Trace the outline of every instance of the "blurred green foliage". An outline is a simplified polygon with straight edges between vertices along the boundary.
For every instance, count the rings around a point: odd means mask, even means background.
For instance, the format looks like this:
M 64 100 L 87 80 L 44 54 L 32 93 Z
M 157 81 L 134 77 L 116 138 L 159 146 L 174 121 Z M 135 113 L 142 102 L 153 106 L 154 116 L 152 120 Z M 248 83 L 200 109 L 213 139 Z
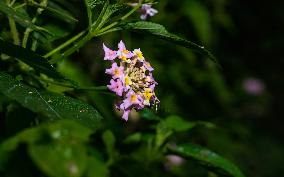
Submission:
M 18 7 L 16 11 L 5 6 L 6 2 L 0 0 L 0 50 L 1 54 L 0 71 L 0 97 L 0 176 L 50 176 L 54 177 L 75 176 L 99 177 L 112 176 L 206 176 L 211 177 L 227 175 L 239 177 L 244 176 L 237 167 L 227 160 L 234 162 L 247 177 L 277 177 L 284 173 L 283 163 L 284 149 L 280 139 L 283 134 L 281 115 L 282 111 L 283 84 L 281 62 L 275 59 L 282 57 L 283 27 L 283 2 L 268 3 L 260 1 L 256 3 L 244 1 L 224 0 L 181 0 L 177 1 L 163 0 L 153 5 L 160 12 L 149 20 L 165 27 L 168 31 L 205 47 L 214 53 L 221 67 L 208 58 L 205 51 L 198 52 L 162 40 L 146 33 L 165 34 L 164 28 L 158 25 L 151 26 L 139 33 L 121 30 L 129 28 L 133 21 L 139 20 L 139 12 L 134 13 L 128 27 L 123 24 L 114 32 L 101 35 L 96 29 L 114 23 L 132 8 L 119 5 L 112 5 L 103 16 L 98 15 L 105 1 L 79 0 L 64 0 L 36 1 L 27 0 L 26 5 L 21 6 L 22 1 L 16 1 L 13 7 Z M 148 109 L 138 112 L 131 112 L 128 123 L 123 122 L 113 105 L 116 99 L 113 95 L 96 89 L 108 84 L 109 79 L 104 72 L 108 65 L 103 59 L 102 42 L 114 48 L 122 38 L 130 49 L 140 48 L 153 67 L 155 80 L 159 83 L 155 92 L 162 103 L 157 113 Z M 260 92 L 252 92 L 244 85 L 247 78 L 260 78 Z M 79 38 L 70 43 L 70 47 L 52 54 L 48 53 L 74 36 Z M 168 154 L 177 154 L 187 159 L 184 163 L 177 165 L 168 158 Z M 28 40 L 21 40 L 22 48 L 17 48 L 19 37 L 23 39 L 26 33 L 30 33 Z M 14 19 L 19 35 L 15 36 L 12 29 Z M 54 115 L 60 114 L 59 121 L 49 114 L 51 109 Z M 44 59 L 49 57 L 54 68 Z M 15 42 L 7 47 L 6 41 Z M 37 10 L 39 6 L 44 9 L 41 13 Z M 106 21 L 94 21 L 98 17 Z M 136 24 L 136 30 L 141 28 Z M 110 1 L 111 5 L 117 1 Z M 189 44 L 189 48 L 196 49 Z M 55 105 L 52 100 L 57 100 Z M 203 148 L 195 144 L 207 147 Z

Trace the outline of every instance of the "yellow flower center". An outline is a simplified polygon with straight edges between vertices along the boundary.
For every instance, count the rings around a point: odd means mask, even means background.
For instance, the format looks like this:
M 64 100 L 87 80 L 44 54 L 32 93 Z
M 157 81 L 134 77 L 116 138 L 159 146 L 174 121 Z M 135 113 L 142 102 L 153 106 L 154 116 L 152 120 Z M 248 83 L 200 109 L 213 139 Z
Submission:
M 131 84 L 131 79 L 130 81 L 129 77 L 125 76 L 127 77 L 124 77 L 125 85 L 128 86 Z
M 120 56 L 122 60 L 126 61 L 127 59 L 125 55 L 122 55 Z
M 137 101 L 137 97 L 134 93 L 132 96 L 131 94 L 131 102 L 133 103 Z
M 151 90 L 152 89 L 146 88 L 145 91 L 144 95 L 146 100 L 150 100 L 150 98 L 151 98 L 153 94 Z
M 130 53 L 129 52 L 128 50 L 124 49 L 122 52 L 126 54 Z
M 139 59 L 143 58 L 143 55 L 141 51 L 137 51 L 136 53 Z
M 120 72 L 118 68 L 117 67 L 114 71 L 114 75 L 117 76 L 121 75 L 120 74 Z

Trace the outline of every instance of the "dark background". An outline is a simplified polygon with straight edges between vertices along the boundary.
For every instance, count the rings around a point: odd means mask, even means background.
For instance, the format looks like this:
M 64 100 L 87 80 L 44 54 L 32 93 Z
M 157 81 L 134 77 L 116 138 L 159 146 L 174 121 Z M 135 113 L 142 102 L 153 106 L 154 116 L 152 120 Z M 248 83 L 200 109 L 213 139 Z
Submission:
M 192 141 L 208 147 L 213 150 L 236 162 L 244 171 L 247 176 L 254 177 L 278 177 L 284 173 L 284 152 L 282 138 L 284 134 L 283 123 L 283 92 L 284 88 L 283 71 L 284 13 L 284 1 L 256 1 L 218 0 L 185 0 L 167 1 L 163 0 L 154 6 L 160 12 L 150 20 L 164 25 L 169 31 L 202 45 L 206 46 L 217 58 L 223 69 L 218 68 L 213 62 L 185 48 L 173 45 L 163 41 L 155 39 L 151 36 L 144 34 L 127 33 L 111 34 L 104 37 L 101 41 L 107 41 L 108 45 L 115 49 L 118 40 L 123 39 L 127 45 L 131 49 L 140 47 L 147 59 L 150 60 L 155 69 L 154 75 L 159 85 L 156 92 L 161 101 L 161 112 L 168 114 L 176 114 L 188 120 L 201 120 L 212 121 L 218 126 L 217 130 L 204 130 L 196 131 L 191 134 Z M 257 80 L 263 90 L 257 93 L 251 93 L 244 89 L 244 84 L 247 79 Z M 86 66 L 94 75 L 94 80 L 105 82 L 103 71 L 98 71 L 93 68 L 100 68 L 99 63 L 94 66 Z M 85 52 L 85 62 L 92 62 L 96 54 L 91 52 L 87 56 Z M 100 48 L 98 40 L 94 40 L 88 45 Z M 96 58 L 97 62 L 102 58 L 102 54 Z
M 99 86 L 108 84 L 110 78 L 103 72 L 109 65 L 103 59 L 102 43 L 115 50 L 118 42 L 123 39 L 129 51 L 140 47 L 146 59 L 150 61 L 154 69 L 154 77 L 159 84 L 156 88 L 156 94 L 161 102 L 158 116 L 165 117 L 171 115 L 177 115 L 189 121 L 207 121 L 212 122 L 218 127 L 214 129 L 203 128 L 194 130 L 179 139 L 205 146 L 232 161 L 242 170 L 247 177 L 278 177 L 284 175 L 284 146 L 283 142 L 284 130 L 283 126 L 284 74 L 283 52 L 284 34 L 284 0 L 267 1 L 223 0 L 162 0 L 153 6 L 160 12 L 149 20 L 163 25 L 171 32 L 196 43 L 204 46 L 215 55 L 221 67 L 220 68 L 208 58 L 186 48 L 157 39 L 150 35 L 125 32 L 117 32 L 93 39 L 77 52 L 63 62 L 56 65 L 62 74 L 69 73 L 69 77 L 73 80 L 79 79 L 82 85 L 95 85 Z M 76 96 L 96 106 L 106 119 L 103 121 L 110 127 L 118 127 L 116 131 L 133 132 L 137 129 L 142 127 L 137 121 L 137 116 L 131 116 L 127 126 L 123 127 L 120 118 L 113 119 L 114 111 L 112 105 L 114 97 L 96 94 L 73 93 L 68 96 Z M 87 20 L 85 9 L 81 0 L 72 0 L 72 10 L 80 24 L 66 26 L 66 31 L 71 31 L 71 35 L 52 44 L 57 46 L 73 35 L 85 29 Z M 183 166 L 184 172 L 180 176 L 200 176 L 200 168 L 196 168 L 189 163 L 187 168 Z M 42 22 L 60 24 L 65 27 L 62 22 L 43 14 Z M 37 52 L 44 53 L 53 47 L 41 45 Z M 0 29 L 8 29 L 6 16 L 1 15 L 0 20 L 5 21 L 6 26 L 0 24 Z M 244 85 L 249 81 L 250 87 L 256 87 L 256 91 L 250 91 Z M 70 70 L 74 66 L 80 69 L 75 72 Z M 135 13 L 135 18 L 139 19 L 139 14 Z M 203 176 L 209 175 L 203 171 Z M 119 140 L 119 135 L 115 134 Z

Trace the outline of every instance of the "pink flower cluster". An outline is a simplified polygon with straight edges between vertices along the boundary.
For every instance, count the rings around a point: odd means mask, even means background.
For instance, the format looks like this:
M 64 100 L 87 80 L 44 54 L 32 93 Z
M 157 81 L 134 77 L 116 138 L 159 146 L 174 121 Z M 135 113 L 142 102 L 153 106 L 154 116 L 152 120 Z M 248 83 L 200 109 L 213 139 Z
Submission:
M 121 40 L 118 46 L 118 50 L 116 51 L 110 49 L 103 44 L 103 47 L 105 54 L 104 60 L 108 60 L 112 62 L 112 67 L 104 72 L 112 76 L 110 83 L 111 84 L 106 86 L 112 91 L 116 93 L 122 100 L 116 105 L 117 109 L 122 110 L 123 114 L 122 118 L 127 121 L 129 113 L 132 109 L 139 110 L 143 109 L 145 107 L 151 107 L 159 102 L 155 94 L 154 89 L 157 84 L 154 79 L 152 73 L 153 69 L 150 64 L 150 63 L 146 61 L 140 49 L 136 49 L 132 51 L 127 50 L 124 43 Z

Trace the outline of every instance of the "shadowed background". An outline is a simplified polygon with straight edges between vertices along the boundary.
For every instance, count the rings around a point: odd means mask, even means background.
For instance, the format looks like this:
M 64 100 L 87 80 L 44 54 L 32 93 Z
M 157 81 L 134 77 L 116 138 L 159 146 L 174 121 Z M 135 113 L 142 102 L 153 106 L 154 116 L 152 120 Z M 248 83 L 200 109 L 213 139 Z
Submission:
M 159 84 L 156 91 L 161 103 L 161 112 L 168 114 L 176 114 L 188 120 L 205 120 L 214 122 L 220 129 L 209 131 L 196 131 L 191 134 L 192 141 L 204 145 L 229 158 L 234 160 L 244 171 L 247 176 L 254 177 L 276 177 L 284 173 L 283 162 L 284 152 L 282 138 L 284 134 L 283 123 L 283 93 L 284 87 L 282 54 L 284 38 L 284 26 L 283 1 L 275 1 L 271 2 L 263 1 L 254 2 L 230 0 L 181 0 L 175 1 L 165 0 L 154 6 L 160 12 L 150 20 L 163 24 L 170 31 L 192 41 L 205 46 L 217 57 L 222 69 L 217 68 L 214 63 L 197 54 L 186 49 L 154 38 L 152 36 L 132 33 L 109 34 L 102 39 L 91 42 L 79 55 L 85 58 L 80 63 L 92 73 L 96 82 L 100 81 L 104 84 L 108 80 L 102 71 L 97 70 L 104 62 L 99 63 L 93 61 L 98 61 L 102 58 L 101 44 L 103 40 L 110 47 L 115 48 L 118 41 L 123 38 L 129 49 L 140 48 L 144 52 L 144 56 L 150 61 L 155 69 L 154 76 Z M 101 51 L 100 55 L 97 55 L 97 51 Z M 74 61 L 79 60 L 76 55 Z M 189 167 L 191 172 L 195 170 Z M 98 50 L 93 50 L 94 46 Z
M 115 32 L 91 40 L 77 52 L 56 65 L 60 72 L 84 86 L 99 86 L 108 84 L 110 79 L 104 72 L 111 65 L 103 59 L 103 52 L 102 43 L 106 44 L 109 48 L 116 49 L 118 41 L 123 40 L 129 50 L 140 48 L 146 58 L 155 69 L 153 73 L 156 81 L 160 84 L 156 87 L 156 94 L 161 103 L 158 115 L 163 118 L 170 115 L 179 116 L 188 121 L 206 121 L 213 122 L 217 127 L 213 129 L 201 128 L 195 129 L 184 135 L 178 135 L 177 139 L 205 146 L 232 161 L 249 177 L 280 177 L 284 172 L 284 145 L 282 141 L 284 135 L 283 122 L 283 102 L 284 96 L 283 63 L 282 54 L 284 38 L 284 1 L 259 1 L 255 2 L 240 0 L 162 0 L 157 4 L 152 5 L 160 12 L 155 16 L 147 20 L 162 24 L 171 32 L 205 47 L 215 55 L 222 68 L 204 56 L 182 47 L 155 38 L 146 34 L 127 32 Z M 125 153 L 132 149 L 131 145 L 125 149 L 120 140 L 126 134 L 130 134 L 142 130 L 148 132 L 147 125 L 154 126 L 144 120 L 136 113 L 131 114 L 129 122 L 125 124 L 121 121 L 120 116 L 113 108 L 115 97 L 111 95 L 99 94 L 95 92 L 66 92 L 67 95 L 77 97 L 95 106 L 104 117 L 105 128 L 111 129 L 118 140 L 116 147 Z M 37 51 L 42 54 L 65 41 L 69 37 L 79 33 L 87 27 L 87 16 L 82 0 L 70 0 L 72 5 L 66 8 L 73 12 L 75 17 L 81 20 L 76 25 L 63 22 L 44 12 L 39 24 L 46 22 L 62 27 L 55 30 L 59 36 L 66 36 L 66 38 L 56 40 L 52 43 L 41 43 Z M 165 176 L 217 176 L 190 162 L 172 169 L 171 173 L 165 173 Z M 13 103 L 7 110 L 8 114 L 0 112 L 0 116 L 17 117 L 21 116 L 30 118 L 36 116 L 27 109 Z M 6 130 L 4 139 L 29 126 L 28 121 L 19 118 L 7 123 L 13 126 L 13 122 L 19 122 L 15 131 Z M 0 21 L 7 25 L 0 25 L 1 38 L 11 40 L 9 33 L 8 21 L 4 15 L 0 15 Z M 58 87 L 47 87 L 49 91 L 65 92 Z M 1 63 L 0 68 L 7 69 L 5 64 Z M 164 166 L 158 164 L 162 172 L 164 172 Z M 135 13 L 135 18 L 139 20 L 139 13 Z M 114 168 L 113 174 L 120 175 L 116 172 Z M 133 166 L 132 171 L 138 173 Z M 38 38 L 35 34 L 32 38 Z

